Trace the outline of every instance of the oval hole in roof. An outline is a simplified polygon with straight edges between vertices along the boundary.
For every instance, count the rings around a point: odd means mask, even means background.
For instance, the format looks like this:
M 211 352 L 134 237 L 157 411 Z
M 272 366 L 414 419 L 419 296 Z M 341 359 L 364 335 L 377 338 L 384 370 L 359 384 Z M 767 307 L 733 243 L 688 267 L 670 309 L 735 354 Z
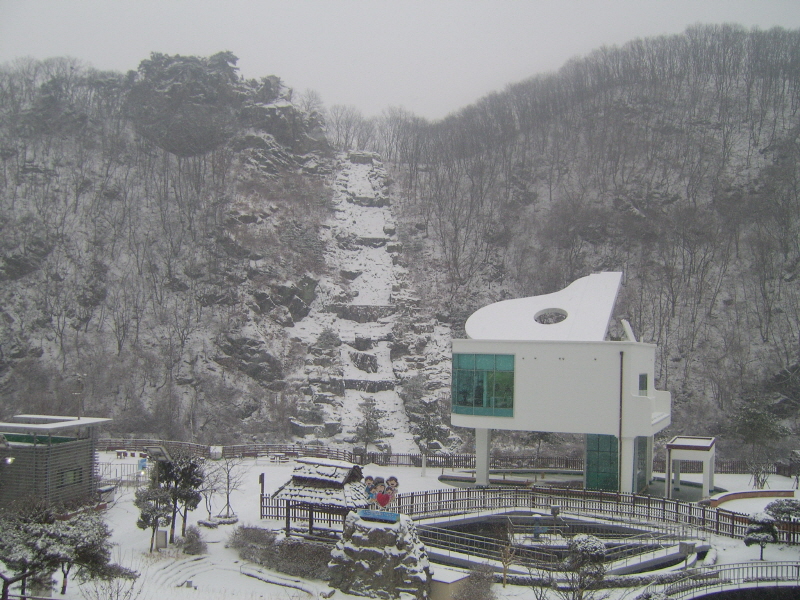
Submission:
M 547 308 L 537 312 L 534 317 L 535 321 L 544 325 L 556 324 L 562 322 L 567 318 L 568 314 L 565 310 L 556 308 Z

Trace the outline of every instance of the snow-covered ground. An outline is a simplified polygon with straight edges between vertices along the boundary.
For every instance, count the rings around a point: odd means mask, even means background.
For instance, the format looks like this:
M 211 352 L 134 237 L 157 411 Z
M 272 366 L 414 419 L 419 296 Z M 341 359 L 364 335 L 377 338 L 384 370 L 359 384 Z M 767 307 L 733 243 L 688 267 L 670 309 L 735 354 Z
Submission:
M 116 546 L 113 560 L 143 573 L 137 582 L 143 593 L 137 600 L 176 599 L 191 598 L 195 600 L 282 598 L 302 599 L 316 596 L 317 591 L 328 591 L 327 583 L 318 581 L 300 581 L 299 585 L 314 593 L 309 595 L 296 588 L 267 583 L 243 573 L 256 571 L 257 565 L 246 565 L 239 559 L 236 550 L 224 547 L 235 525 L 220 526 L 217 530 L 201 528 L 205 540 L 208 544 L 208 553 L 201 556 L 186 556 L 173 549 L 149 555 L 150 532 L 137 529 L 138 510 L 133 506 L 134 487 L 119 489 L 115 501 L 104 515 L 113 532 L 112 540 Z M 243 464 L 246 474 L 241 488 L 233 493 L 231 503 L 242 524 L 279 529 L 284 524 L 279 521 L 264 521 L 260 520 L 259 499 L 260 492 L 259 475 L 264 472 L 265 493 L 273 492 L 290 479 L 294 463 L 275 465 L 266 458 L 246 459 Z M 421 469 L 410 467 L 395 468 L 368 465 L 363 468 L 366 475 L 398 478 L 401 492 L 407 492 L 450 488 L 437 480 L 440 470 L 428 468 L 425 477 L 421 477 Z M 298 580 L 283 574 L 259 568 L 270 579 L 298 586 Z M 136 464 L 136 459 L 117 459 L 115 453 L 100 453 L 100 462 Z M 77 582 L 71 582 L 65 600 L 83 599 Z M 208 516 L 201 506 L 189 515 L 188 525 L 192 525 Z M 215 514 L 222 508 L 224 498 L 216 497 Z M 191 581 L 196 590 L 182 587 L 186 581 Z
M 119 490 L 116 500 L 106 513 L 106 519 L 113 531 L 113 541 L 116 545 L 115 560 L 143 573 L 136 585 L 142 589 L 138 600 L 175 599 L 214 600 L 228 598 L 251 600 L 263 598 L 278 598 L 305 599 L 329 590 L 325 582 L 298 580 L 276 572 L 243 563 L 234 550 L 224 547 L 235 526 L 220 526 L 217 530 L 201 529 L 208 544 L 208 553 L 198 557 L 184 556 L 172 548 L 153 555 L 148 554 L 150 533 L 136 528 L 137 511 L 133 505 L 133 487 Z M 242 468 L 247 470 L 243 485 L 232 495 L 232 504 L 242 524 L 279 529 L 283 523 L 276 521 L 262 521 L 259 517 L 259 475 L 264 472 L 265 492 L 273 492 L 290 478 L 294 464 L 275 465 L 265 458 L 245 460 Z M 441 470 L 428 468 L 424 478 L 420 468 L 409 467 L 397 468 L 368 465 L 364 467 L 365 475 L 395 476 L 399 479 L 401 492 L 407 492 L 450 488 L 438 480 Z M 711 542 L 717 552 L 719 564 L 755 561 L 758 557 L 758 547 L 747 548 L 741 541 L 712 535 Z M 765 560 L 800 560 L 800 548 L 770 544 L 764 551 Z M 749 489 L 749 477 L 745 475 L 716 475 L 716 482 L 727 490 Z M 772 499 L 764 498 L 759 501 L 752 500 L 731 502 L 724 507 L 745 512 L 759 510 Z M 500 598 L 533 598 L 531 589 L 511 586 L 504 589 L 497 584 L 496 589 Z M 773 475 L 768 483 L 772 489 L 790 489 L 792 480 Z M 64 600 L 83 599 L 77 582 L 72 581 Z M 189 525 L 207 516 L 200 506 L 189 516 Z M 293 586 L 278 585 L 247 576 L 246 572 L 259 573 L 261 577 Z M 114 453 L 102 453 L 100 460 L 104 462 L 121 462 Z M 189 580 L 197 589 L 177 587 Z M 221 498 L 216 498 L 215 513 L 221 509 Z M 336 591 L 336 598 L 351 597 Z M 445 568 L 434 564 L 433 570 Z

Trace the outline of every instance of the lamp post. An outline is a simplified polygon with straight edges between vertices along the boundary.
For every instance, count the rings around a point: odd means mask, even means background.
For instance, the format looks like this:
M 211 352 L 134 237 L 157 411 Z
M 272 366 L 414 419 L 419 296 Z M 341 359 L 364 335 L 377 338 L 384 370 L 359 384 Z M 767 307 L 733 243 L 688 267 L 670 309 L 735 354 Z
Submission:
M 550 505 L 550 512 L 552 517 L 553 523 L 553 527 L 552 531 L 555 533 L 558 529 L 558 522 L 561 509 L 561 505 Z
M 79 387 L 78 391 L 73 392 L 73 396 L 75 396 L 77 400 L 78 409 L 77 411 L 79 419 L 83 417 L 84 392 L 85 386 L 85 379 L 88 375 L 84 373 L 76 373 L 75 376 L 77 383 Z

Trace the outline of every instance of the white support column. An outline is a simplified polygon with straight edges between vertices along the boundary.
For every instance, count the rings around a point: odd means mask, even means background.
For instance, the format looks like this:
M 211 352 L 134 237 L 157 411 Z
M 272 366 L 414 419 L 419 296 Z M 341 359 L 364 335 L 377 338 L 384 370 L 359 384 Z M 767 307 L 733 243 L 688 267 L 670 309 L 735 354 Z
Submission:
M 711 457 L 709 463 L 709 496 L 714 493 L 715 486 L 714 483 L 715 459 L 715 451 Z
M 667 449 L 665 470 L 664 491 L 664 497 L 668 499 L 672 499 L 672 451 L 669 447 Z
M 680 491 L 681 464 L 681 459 L 673 459 L 673 482 L 671 482 L 671 488 L 673 492 Z
M 489 465 L 490 453 L 491 429 L 481 429 L 475 428 L 475 444 L 476 466 L 475 476 L 476 480 L 476 485 L 481 486 L 485 486 L 489 485 Z
M 619 449 L 621 454 L 619 464 L 620 469 L 619 478 L 619 491 L 623 493 L 633 493 L 635 472 L 634 455 L 635 438 L 631 437 L 625 437 L 621 439 Z
M 714 478 L 715 458 L 714 453 L 709 453 L 709 455 L 703 462 L 703 475 L 702 494 L 702 498 L 709 498 L 714 488 Z

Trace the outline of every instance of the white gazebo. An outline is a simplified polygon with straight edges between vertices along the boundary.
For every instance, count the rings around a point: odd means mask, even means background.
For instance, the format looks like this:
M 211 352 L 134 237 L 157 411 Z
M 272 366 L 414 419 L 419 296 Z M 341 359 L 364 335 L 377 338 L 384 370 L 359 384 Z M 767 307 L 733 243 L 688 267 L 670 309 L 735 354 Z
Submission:
M 666 444 L 667 452 L 665 486 L 666 498 L 672 498 L 674 492 L 680 490 L 681 461 L 701 461 L 703 466 L 702 481 L 702 498 L 708 498 L 714 488 L 715 448 L 715 437 L 676 436 Z

